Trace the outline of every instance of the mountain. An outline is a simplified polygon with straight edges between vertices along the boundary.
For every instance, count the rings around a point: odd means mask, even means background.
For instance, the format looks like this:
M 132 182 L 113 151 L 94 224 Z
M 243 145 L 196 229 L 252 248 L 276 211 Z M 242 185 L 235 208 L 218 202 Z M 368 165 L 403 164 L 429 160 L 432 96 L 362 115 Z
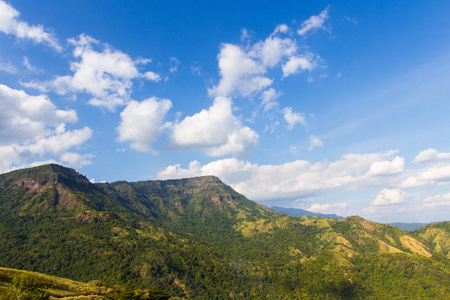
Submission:
M 398 222 L 394 223 L 389 223 L 389 225 L 394 226 L 401 229 L 401 230 L 408 231 L 413 231 L 432 223 L 407 223 Z
M 0 174 L 0 266 L 48 274 L 84 282 L 95 280 L 110 288 L 116 284 L 133 283 L 147 289 L 156 287 L 175 296 L 192 299 L 293 299 L 359 299 L 363 298 L 382 299 L 444 299 L 450 294 L 449 231 L 447 223 L 429 225 L 414 232 L 405 232 L 393 226 L 375 223 L 356 216 L 342 220 L 302 216 L 296 217 L 272 210 L 247 199 L 213 176 L 177 180 L 103 183 L 92 184 L 86 177 L 71 169 L 56 165 L 47 165 Z
M 314 216 L 322 218 L 329 218 L 341 220 L 345 218 L 334 214 L 328 214 L 316 213 L 301 209 L 291 208 L 289 208 L 274 206 L 270 209 L 277 211 L 285 213 L 290 215 L 297 216 L 310 216 L 308 217 Z
M 434 249 L 434 251 L 437 255 L 441 255 L 446 258 L 450 260 L 450 223 L 448 220 L 447 222 L 435 223 L 421 228 L 412 233 L 417 238 L 425 241 L 429 248 Z

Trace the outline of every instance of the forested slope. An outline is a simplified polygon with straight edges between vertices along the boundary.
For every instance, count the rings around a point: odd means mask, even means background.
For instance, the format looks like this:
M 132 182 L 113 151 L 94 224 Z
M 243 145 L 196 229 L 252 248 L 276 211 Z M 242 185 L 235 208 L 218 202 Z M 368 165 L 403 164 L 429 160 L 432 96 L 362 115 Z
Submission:
M 405 232 L 392 226 L 370 222 L 359 217 L 352 217 L 342 220 L 312 217 L 295 217 L 276 212 L 249 200 L 212 176 L 179 180 L 105 183 L 93 184 L 76 171 L 56 165 L 47 165 L 0 175 L 0 266 L 39 272 L 85 282 L 98 279 L 108 286 L 119 283 L 134 282 L 147 289 L 156 286 L 176 296 L 197 299 L 220 299 L 235 298 L 258 299 L 302 298 L 307 299 L 396 299 L 412 298 L 445 299 L 449 296 L 450 282 L 448 235 L 450 231 L 447 223 L 429 225 L 413 233 Z

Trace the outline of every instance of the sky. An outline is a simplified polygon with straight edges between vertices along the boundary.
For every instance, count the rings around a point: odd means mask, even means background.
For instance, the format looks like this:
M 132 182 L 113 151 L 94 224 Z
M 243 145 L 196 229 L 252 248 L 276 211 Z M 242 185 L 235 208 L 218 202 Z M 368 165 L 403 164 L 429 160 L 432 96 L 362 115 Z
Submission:
M 269 207 L 277 205 L 345 216 L 358 215 L 376 222 L 435 222 L 450 219 L 450 1 L 98 1 L 0 0 L 0 173 L 47 163 L 57 163 L 77 170 L 93 182 L 136 181 L 214 175 L 250 199 Z

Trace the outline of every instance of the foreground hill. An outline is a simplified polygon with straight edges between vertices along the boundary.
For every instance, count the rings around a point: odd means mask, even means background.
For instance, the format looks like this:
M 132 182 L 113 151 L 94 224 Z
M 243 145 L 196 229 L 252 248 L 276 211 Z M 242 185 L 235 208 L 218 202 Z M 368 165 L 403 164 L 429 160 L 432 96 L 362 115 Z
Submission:
M 389 225 L 374 223 L 358 217 L 352 217 L 342 220 L 312 217 L 295 217 L 271 210 L 247 199 L 213 176 L 178 180 L 104 183 L 93 184 L 76 171 L 56 165 L 47 165 L 0 175 L 0 266 L 39 272 L 85 282 L 98 279 L 108 286 L 119 283 L 134 282 L 148 289 L 156 286 L 176 296 L 197 299 L 220 299 L 235 298 L 258 299 L 302 298 L 307 299 L 350 299 L 357 298 L 380 299 L 399 299 L 412 298 L 445 299 L 450 294 L 450 272 L 448 239 L 449 229 L 447 223 L 429 225 L 416 232 L 409 233 Z M 437 228 L 438 232 L 425 230 Z
M 6 268 L 0 268 L 0 300 L 6 297 L 13 280 L 20 277 L 27 278 L 31 283 L 33 290 L 44 290 L 53 298 L 63 298 L 82 297 L 88 299 L 97 299 L 102 294 L 106 294 L 107 290 L 105 287 L 96 286 L 95 281 L 88 284 L 67 279 L 47 275 L 34 272 L 24 271 Z

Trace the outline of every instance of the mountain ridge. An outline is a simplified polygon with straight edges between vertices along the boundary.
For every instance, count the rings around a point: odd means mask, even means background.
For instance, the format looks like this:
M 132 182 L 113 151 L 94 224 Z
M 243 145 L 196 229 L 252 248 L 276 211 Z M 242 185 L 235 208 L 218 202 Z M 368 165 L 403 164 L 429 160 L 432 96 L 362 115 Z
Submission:
M 438 297 L 450 289 L 450 268 L 447 256 L 450 250 L 447 243 L 449 229 L 446 223 L 409 233 L 389 225 L 372 222 L 356 216 L 342 220 L 312 217 L 296 217 L 271 210 L 246 198 L 213 176 L 177 180 L 100 183 L 92 183 L 76 171 L 59 166 L 49 165 L 0 175 L 0 266 L 39 272 L 80 281 L 101 280 L 107 285 L 132 281 L 146 288 L 156 286 L 176 296 L 196 299 L 267 298 L 323 298 L 338 299 L 369 296 L 381 299 L 395 298 L 403 293 Z M 395 278 L 398 286 L 387 291 L 381 281 Z M 416 282 L 412 292 L 403 290 L 401 286 L 407 279 Z M 385 267 L 380 276 L 372 272 L 377 263 Z M 419 272 L 427 267 L 431 274 L 415 277 L 413 270 Z M 324 286 L 319 282 L 323 276 L 330 278 Z M 334 271 L 323 274 L 317 270 L 324 268 Z M 400 261 L 410 261 L 404 267 Z M 428 286 L 427 290 L 420 289 L 424 284 Z M 360 278 L 370 278 L 366 283 Z
M 340 220 L 345 219 L 344 217 L 336 215 L 337 214 L 329 214 L 317 213 L 301 209 L 295 208 L 288 208 L 284 207 L 272 206 L 271 209 L 277 211 L 281 212 L 295 216 L 315 216 L 323 218 L 331 218 Z

